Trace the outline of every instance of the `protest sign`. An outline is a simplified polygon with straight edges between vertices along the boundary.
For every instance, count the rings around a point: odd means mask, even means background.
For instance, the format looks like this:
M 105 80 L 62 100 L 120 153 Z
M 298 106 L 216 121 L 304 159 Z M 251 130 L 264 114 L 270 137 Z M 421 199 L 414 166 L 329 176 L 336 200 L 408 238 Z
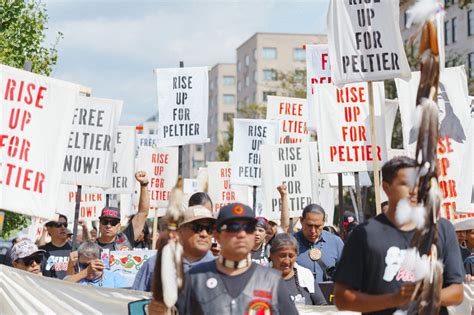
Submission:
M 385 99 L 384 108 L 383 110 L 384 114 L 385 129 L 386 143 L 387 150 L 389 150 L 391 147 L 393 132 L 394 127 L 395 123 L 396 115 L 398 111 L 398 100 L 393 100 Z
M 5 66 L 0 65 L 0 209 L 3 209 L 28 215 L 48 218 L 53 216 L 57 205 L 57 199 L 70 127 L 70 123 L 79 92 L 79 86 L 73 84 Z
M 281 120 L 280 129 L 280 138 L 279 143 L 295 143 L 308 142 L 310 137 L 307 126 L 308 116 L 308 108 L 306 99 L 274 96 L 268 96 L 267 109 L 267 113 L 266 118 L 269 120 Z
M 259 119 L 234 119 L 234 130 L 233 153 L 230 161 L 232 165 L 231 180 L 231 184 L 235 184 L 257 186 L 261 186 L 261 165 L 260 146 L 263 144 L 277 144 L 279 141 L 279 126 L 280 122 L 276 121 L 271 121 Z
M 262 174 L 263 178 L 262 185 L 264 205 L 264 216 L 268 219 L 280 219 L 281 213 L 281 199 L 277 189 L 279 185 L 283 184 L 287 186 L 290 217 L 299 217 L 305 207 L 313 202 L 313 197 L 311 163 L 309 146 L 317 143 L 313 143 L 298 144 L 263 145 L 261 149 L 261 157 L 265 162 L 262 167 Z
M 344 1 L 331 1 L 327 17 L 328 39 L 331 69 L 333 83 L 338 86 L 349 83 L 369 81 L 382 81 L 386 79 L 398 78 L 409 79 L 411 74 L 405 53 L 399 25 L 399 0 L 393 0 L 389 1 L 371 0 L 358 1 L 352 0 Z
M 104 192 L 101 188 L 87 186 L 83 186 L 81 192 L 79 214 L 79 221 L 93 220 L 97 220 L 100 215 L 101 211 L 106 205 L 106 200 Z M 68 185 L 62 184 L 58 198 L 58 207 L 56 212 L 65 215 L 72 222 L 75 216 L 75 211 L 77 190 L 77 186 L 73 185 Z
M 158 138 L 161 146 L 175 146 L 208 142 L 207 136 L 208 114 L 208 67 L 191 67 L 186 68 L 155 69 L 157 81 L 158 99 Z
M 439 187 L 442 193 L 441 215 L 450 220 L 456 220 L 462 217 L 456 212 L 471 212 L 470 204 L 471 192 L 466 187 L 472 187 L 472 176 L 466 176 L 467 169 L 472 168 L 473 159 L 470 141 L 471 131 L 470 103 L 467 88 L 467 80 L 464 67 L 456 67 L 452 68 L 446 68 L 440 72 L 437 104 L 439 108 L 439 134 L 437 150 Z M 401 115 L 404 146 L 408 152 L 409 156 L 414 157 L 416 149 L 416 143 L 417 139 L 415 129 L 416 98 L 420 77 L 420 72 L 413 72 L 411 81 L 396 80 Z
M 156 134 L 136 134 L 136 156 L 138 156 L 138 152 L 140 147 L 158 147 L 158 138 Z
M 332 83 L 331 72 L 329 59 L 328 44 L 322 44 L 318 45 L 306 45 L 307 80 L 307 94 L 308 114 L 308 129 L 317 130 L 318 126 L 318 121 L 319 114 L 314 101 L 314 93 L 313 84 L 328 84 Z
M 321 173 L 336 173 L 368 171 L 373 169 L 373 159 L 377 158 L 382 162 L 386 160 L 386 148 L 384 119 L 381 107 L 384 101 L 383 83 L 374 83 L 375 117 L 377 138 L 384 140 L 377 144 L 377 150 L 373 152 L 371 138 L 369 112 L 368 83 L 358 83 L 344 86 L 341 90 L 332 85 L 313 85 L 315 92 L 315 101 L 321 115 L 320 125 L 318 138 Z
M 135 146 L 135 127 L 131 126 L 118 126 L 115 139 L 115 145 L 113 157 L 112 172 L 112 186 L 104 192 L 110 194 L 118 194 L 133 193 L 135 185 L 134 171 L 135 165 L 135 158 L 134 154 Z
M 183 188 L 183 192 L 186 194 L 191 195 L 199 191 L 199 184 L 197 179 L 185 178 L 184 177 Z
M 342 173 L 342 185 L 345 186 L 350 186 L 355 187 L 355 178 L 354 173 Z M 369 176 L 367 172 L 362 172 L 358 175 L 360 175 L 360 186 L 364 187 L 368 187 L 372 186 L 372 183 Z M 328 174 L 329 182 L 330 186 L 334 187 L 338 187 L 338 174 Z
M 213 212 L 216 213 L 223 207 L 228 204 L 238 202 L 248 204 L 249 200 L 248 195 L 248 186 L 240 185 L 231 185 L 230 180 L 232 171 L 230 162 L 207 162 L 208 175 L 211 180 L 208 181 L 208 193 L 213 203 Z
M 123 101 L 79 96 L 77 105 L 74 112 L 72 120 L 72 125 L 67 146 L 67 149 L 64 161 L 62 184 L 82 185 L 107 188 L 112 184 L 112 173 L 113 155 L 115 144 L 116 130 L 122 108 Z
M 138 156 L 138 169 L 146 172 L 149 177 L 149 183 L 148 187 L 150 194 L 150 206 L 155 208 L 162 207 L 167 207 L 171 190 L 176 184 L 178 176 L 178 147 L 165 147 L 159 148 L 141 147 Z
M 318 182 L 319 198 L 319 205 L 325 210 L 326 216 L 326 223 L 332 225 L 334 224 L 334 220 L 335 198 L 335 193 L 336 189 L 330 185 L 329 174 L 320 174 Z

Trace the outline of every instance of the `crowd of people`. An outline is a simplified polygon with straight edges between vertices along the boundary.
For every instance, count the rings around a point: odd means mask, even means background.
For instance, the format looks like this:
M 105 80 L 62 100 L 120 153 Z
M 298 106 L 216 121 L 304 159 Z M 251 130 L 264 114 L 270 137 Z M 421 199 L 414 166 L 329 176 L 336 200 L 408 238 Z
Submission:
M 166 218 L 160 221 L 156 249 L 163 248 L 161 240 L 176 239 L 183 247 L 183 267 L 187 279 L 176 304 L 179 314 L 250 314 L 254 311 L 267 311 L 273 314 L 297 314 L 296 305 L 325 305 L 334 303 L 339 309 L 378 314 L 391 314 L 398 308 L 402 308 L 410 302 L 416 286 L 411 279 L 409 270 L 401 268 L 405 251 L 409 247 L 414 234 L 414 223 L 397 220 L 398 203 L 404 200 L 416 207 L 417 188 L 410 185 L 409 177 L 416 164 L 415 160 L 405 157 L 398 157 L 386 162 L 382 169 L 383 188 L 388 198 L 383 213 L 359 225 L 355 213 L 344 212 L 344 240 L 336 229 L 328 225 L 326 211 L 316 203 L 305 206 L 298 223 L 289 221 L 288 191 L 284 185 L 278 187 L 282 206 L 280 220 L 271 220 L 256 216 L 253 210 L 246 205 L 238 203 L 226 205 L 216 214 L 212 214 L 212 200 L 206 192 L 199 192 L 192 195 L 176 226 L 167 224 Z M 83 229 L 82 242 L 77 250 L 73 250 L 70 235 L 67 230 L 68 218 L 61 214 L 57 220 L 46 222 L 45 230 L 52 240 L 46 244 L 44 236 L 35 243 L 28 239 L 17 239 L 10 252 L 11 266 L 25 271 L 80 284 L 112 288 L 130 288 L 119 274 L 108 270 L 101 259 L 101 251 L 109 250 L 151 249 L 152 240 L 147 223 L 149 209 L 148 178 L 144 172 L 136 172 L 136 179 L 141 186 L 138 210 L 125 227 L 121 228 L 119 208 L 104 207 L 99 218 L 98 231 Z M 444 268 L 441 296 L 441 314 L 446 314 L 446 306 L 459 304 L 463 298 L 463 283 L 466 274 L 472 274 L 471 260 L 474 247 L 474 230 L 457 232 L 449 221 L 440 218 L 438 224 L 437 251 Z M 150 305 L 150 312 L 162 313 L 167 309 L 160 301 L 161 293 L 156 291 L 162 286 L 156 284 L 159 254 L 146 260 L 137 274 L 131 289 L 153 292 L 154 298 Z M 321 289 L 328 283 L 334 283 L 334 300 Z

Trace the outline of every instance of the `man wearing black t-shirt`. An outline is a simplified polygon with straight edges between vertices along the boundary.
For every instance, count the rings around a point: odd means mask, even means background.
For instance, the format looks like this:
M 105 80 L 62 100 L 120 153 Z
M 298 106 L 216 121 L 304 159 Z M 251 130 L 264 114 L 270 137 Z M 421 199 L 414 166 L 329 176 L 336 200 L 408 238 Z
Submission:
M 138 213 L 133 218 L 122 232 L 120 232 L 121 227 L 120 222 L 121 218 L 119 209 L 114 207 L 107 207 L 103 209 L 99 218 L 100 222 L 99 227 L 100 234 L 97 240 L 97 244 L 103 249 L 108 249 L 112 251 L 121 250 L 132 250 L 135 246 L 135 241 L 138 240 L 146 222 L 150 206 L 148 187 L 148 178 L 145 172 L 140 171 L 135 174 L 136 179 L 140 184 L 140 195 L 138 209 Z
M 288 315 L 297 314 L 297 310 L 290 298 L 289 293 L 278 271 L 252 263 L 250 252 L 255 243 L 255 229 L 256 221 L 254 213 L 250 207 L 238 203 L 225 206 L 220 210 L 217 220 L 217 230 L 214 236 L 221 245 L 221 255 L 216 260 L 195 266 L 187 275 L 184 289 L 178 300 L 179 313 L 184 315 L 215 314 L 274 314 L 283 314 Z
M 39 248 L 46 251 L 46 261 L 43 267 L 43 274 L 44 276 L 62 279 L 65 277 L 68 265 L 70 255 L 72 248 L 71 243 L 68 239 L 67 230 L 67 217 L 63 215 L 59 215 L 59 221 L 50 221 L 45 224 L 52 241 Z
M 400 224 L 396 218 L 397 206 L 400 201 L 409 202 L 412 207 L 417 205 L 417 187 L 413 188 L 411 184 L 416 161 L 407 157 L 396 157 L 385 164 L 382 168 L 383 188 L 388 198 L 389 206 L 388 210 L 354 229 L 346 243 L 335 276 L 335 304 L 341 310 L 349 310 L 361 312 L 365 314 L 392 314 L 397 309 L 409 303 L 416 285 L 411 281 L 413 274 L 411 270 L 406 270 L 401 266 L 406 250 L 409 246 L 415 232 L 413 223 Z M 438 222 L 438 238 L 437 243 L 438 259 L 444 264 L 443 281 L 440 300 L 442 307 L 439 314 L 447 314 L 446 306 L 460 304 L 463 299 L 463 286 L 464 272 L 455 232 L 451 223 L 441 218 Z

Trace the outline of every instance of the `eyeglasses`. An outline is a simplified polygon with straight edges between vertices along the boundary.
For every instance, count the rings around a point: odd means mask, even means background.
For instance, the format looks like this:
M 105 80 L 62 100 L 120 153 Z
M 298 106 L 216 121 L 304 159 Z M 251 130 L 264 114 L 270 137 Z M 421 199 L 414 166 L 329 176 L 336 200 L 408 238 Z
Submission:
M 87 269 L 90 264 L 91 263 L 78 263 L 79 269 L 79 271 L 86 269 Z
M 41 254 L 37 254 L 35 255 L 34 255 L 23 258 L 17 259 L 21 262 L 26 266 L 31 266 L 33 263 L 34 262 L 37 264 L 41 264 L 44 256 Z
M 102 225 L 106 226 L 110 224 L 110 225 L 114 227 L 120 223 L 120 221 L 118 220 L 111 219 L 113 220 L 107 219 L 101 219 L 100 222 Z
M 68 224 L 67 222 L 50 222 L 52 223 L 48 224 L 49 227 L 60 228 L 62 227 L 67 228 Z
M 191 223 L 193 224 L 188 225 L 189 228 L 193 230 L 194 233 L 200 233 L 204 230 L 209 234 L 211 234 L 213 231 L 213 226 L 211 225 L 204 225 L 196 223 Z
M 233 223 L 228 223 L 223 225 L 220 229 L 221 231 L 225 231 L 229 233 L 234 233 L 239 232 L 243 229 L 248 234 L 256 232 L 256 228 L 255 224 L 246 223 L 242 223 L 232 222 Z

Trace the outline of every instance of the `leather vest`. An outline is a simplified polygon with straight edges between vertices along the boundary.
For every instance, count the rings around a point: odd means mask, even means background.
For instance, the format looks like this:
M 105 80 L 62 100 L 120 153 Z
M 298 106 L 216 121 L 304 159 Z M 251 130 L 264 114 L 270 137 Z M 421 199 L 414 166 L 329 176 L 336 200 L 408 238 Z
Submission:
M 204 314 L 225 314 L 232 315 L 255 314 L 278 315 L 278 285 L 281 279 L 281 274 L 274 269 L 257 265 L 252 276 L 238 297 L 232 298 L 228 293 L 220 274 L 218 273 L 214 263 L 214 269 L 206 272 L 190 274 L 190 279 L 193 292 L 197 301 L 200 305 Z

